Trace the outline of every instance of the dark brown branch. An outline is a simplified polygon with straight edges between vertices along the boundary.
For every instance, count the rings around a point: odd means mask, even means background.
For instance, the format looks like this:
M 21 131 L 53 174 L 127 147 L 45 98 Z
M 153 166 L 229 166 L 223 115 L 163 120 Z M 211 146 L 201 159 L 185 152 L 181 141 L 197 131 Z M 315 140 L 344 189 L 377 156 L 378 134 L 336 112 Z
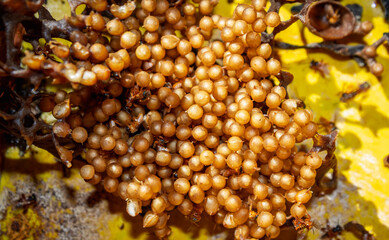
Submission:
M 305 23 L 305 16 L 308 9 L 308 8 L 312 2 L 317 1 L 315 0 L 310 0 L 306 1 L 302 0 L 299 0 L 294 2 L 304 2 L 302 9 L 297 14 L 293 15 L 292 15 L 290 19 L 282 22 L 278 26 L 274 28 L 272 33 L 262 33 L 262 42 L 266 42 L 269 43 L 273 41 L 276 34 L 286 29 L 298 20 L 299 20 L 304 23 Z M 280 7 L 284 4 L 289 2 L 282 0 L 283 1 L 279 1 L 271 0 L 271 5 L 268 12 L 279 12 Z
M 389 32 L 387 32 L 383 34 L 384 35 L 370 46 L 372 46 L 376 48 L 385 42 L 388 42 L 389 40 Z
M 379 76 L 381 74 L 376 74 L 373 70 L 374 66 L 376 63 L 374 57 L 366 55 L 368 54 L 363 51 L 367 46 L 363 44 L 353 45 L 339 44 L 335 42 L 329 42 L 325 41 L 320 43 L 313 43 L 305 45 L 295 45 L 283 42 L 275 42 L 275 47 L 282 49 L 299 49 L 326 50 L 337 55 L 352 58 L 357 61 L 360 66 L 365 66 L 367 65 L 370 71 Z M 375 49 L 382 44 L 389 40 L 389 33 L 384 33 L 383 36 L 370 46 Z
M 317 170 L 316 181 L 321 189 L 319 190 L 323 191 L 323 187 L 326 191 L 336 189 L 336 175 L 337 159 L 335 155 L 336 145 L 336 140 L 338 135 L 338 131 L 336 130 L 327 135 L 323 135 L 317 134 L 314 138 L 314 147 L 309 151 L 314 152 L 318 152 L 325 151 L 327 152 L 326 156 L 323 160 L 322 166 Z M 328 172 L 333 169 L 332 181 L 326 184 L 327 186 L 325 187 L 322 185 L 323 179 L 327 172 Z
M 70 33 L 78 29 L 72 26 L 64 19 L 58 21 L 54 20 L 43 20 L 42 23 L 42 34 L 44 38 L 48 41 L 55 37 L 63 38 L 68 39 Z
M 343 102 L 346 102 L 353 98 L 357 95 L 368 90 L 371 86 L 368 82 L 363 82 L 365 83 L 360 84 L 356 90 L 348 93 L 343 93 L 340 100 Z
M 365 240 L 375 240 L 375 237 L 370 233 L 366 230 L 364 226 L 354 221 L 351 221 L 344 225 L 344 229 L 354 234 L 358 239 Z
M 333 42 L 329 42 L 313 43 L 305 45 L 295 45 L 287 43 L 281 42 L 275 42 L 275 47 L 282 49 L 312 49 L 316 50 L 320 49 L 324 49 L 334 53 L 342 56 L 346 56 L 350 57 L 355 56 L 358 52 L 362 51 L 365 46 L 365 45 L 360 44 L 358 45 L 350 46 L 343 44 L 337 44 Z
M 26 16 L 21 16 L 13 14 L 7 13 L 3 13 L 1 17 L 3 22 L 5 25 L 5 35 L 6 57 L 6 63 L 5 63 L 8 68 L 14 70 L 20 68 L 19 66 L 20 60 L 20 50 L 14 46 L 14 36 L 18 23 L 19 23 L 24 20 L 26 20 L 29 18 Z

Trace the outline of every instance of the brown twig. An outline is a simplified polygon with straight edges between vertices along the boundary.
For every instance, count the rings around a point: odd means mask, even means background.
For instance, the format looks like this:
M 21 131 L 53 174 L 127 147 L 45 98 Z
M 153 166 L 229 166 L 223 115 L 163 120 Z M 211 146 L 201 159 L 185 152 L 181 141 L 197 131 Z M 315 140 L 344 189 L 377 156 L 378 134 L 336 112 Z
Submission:
M 348 57 L 352 58 L 357 61 L 360 66 L 366 66 L 374 73 L 373 69 L 376 62 L 374 57 L 368 55 L 364 50 L 367 46 L 363 44 L 353 45 L 340 44 L 333 42 L 329 42 L 325 41 L 320 43 L 313 43 L 305 45 L 295 45 L 283 42 L 276 42 L 274 47 L 281 49 L 300 49 L 321 50 L 325 50 L 340 56 Z M 383 36 L 371 45 L 369 45 L 375 49 L 382 44 L 389 40 L 389 33 L 384 33 Z
M 338 131 L 336 130 L 326 135 L 322 135 L 318 134 L 314 137 L 314 147 L 309 151 L 314 152 L 318 152 L 325 151 L 327 152 L 326 156 L 323 160 L 322 166 L 317 170 L 316 181 L 321 191 L 330 191 L 335 189 L 337 185 L 336 179 L 337 173 L 337 159 L 335 155 L 336 145 L 336 140 L 338 135 Z M 330 181 L 324 182 L 324 176 L 333 168 L 332 178 Z
M 356 222 L 352 221 L 344 225 L 344 229 L 347 231 L 351 232 L 358 238 L 362 240 L 375 240 L 375 237 L 370 233 L 366 230 L 364 226 Z
M 357 95 L 368 90 L 371 86 L 368 82 L 363 82 L 365 83 L 360 84 L 356 90 L 348 93 L 343 93 L 340 100 L 343 102 L 346 102 L 353 98 Z

